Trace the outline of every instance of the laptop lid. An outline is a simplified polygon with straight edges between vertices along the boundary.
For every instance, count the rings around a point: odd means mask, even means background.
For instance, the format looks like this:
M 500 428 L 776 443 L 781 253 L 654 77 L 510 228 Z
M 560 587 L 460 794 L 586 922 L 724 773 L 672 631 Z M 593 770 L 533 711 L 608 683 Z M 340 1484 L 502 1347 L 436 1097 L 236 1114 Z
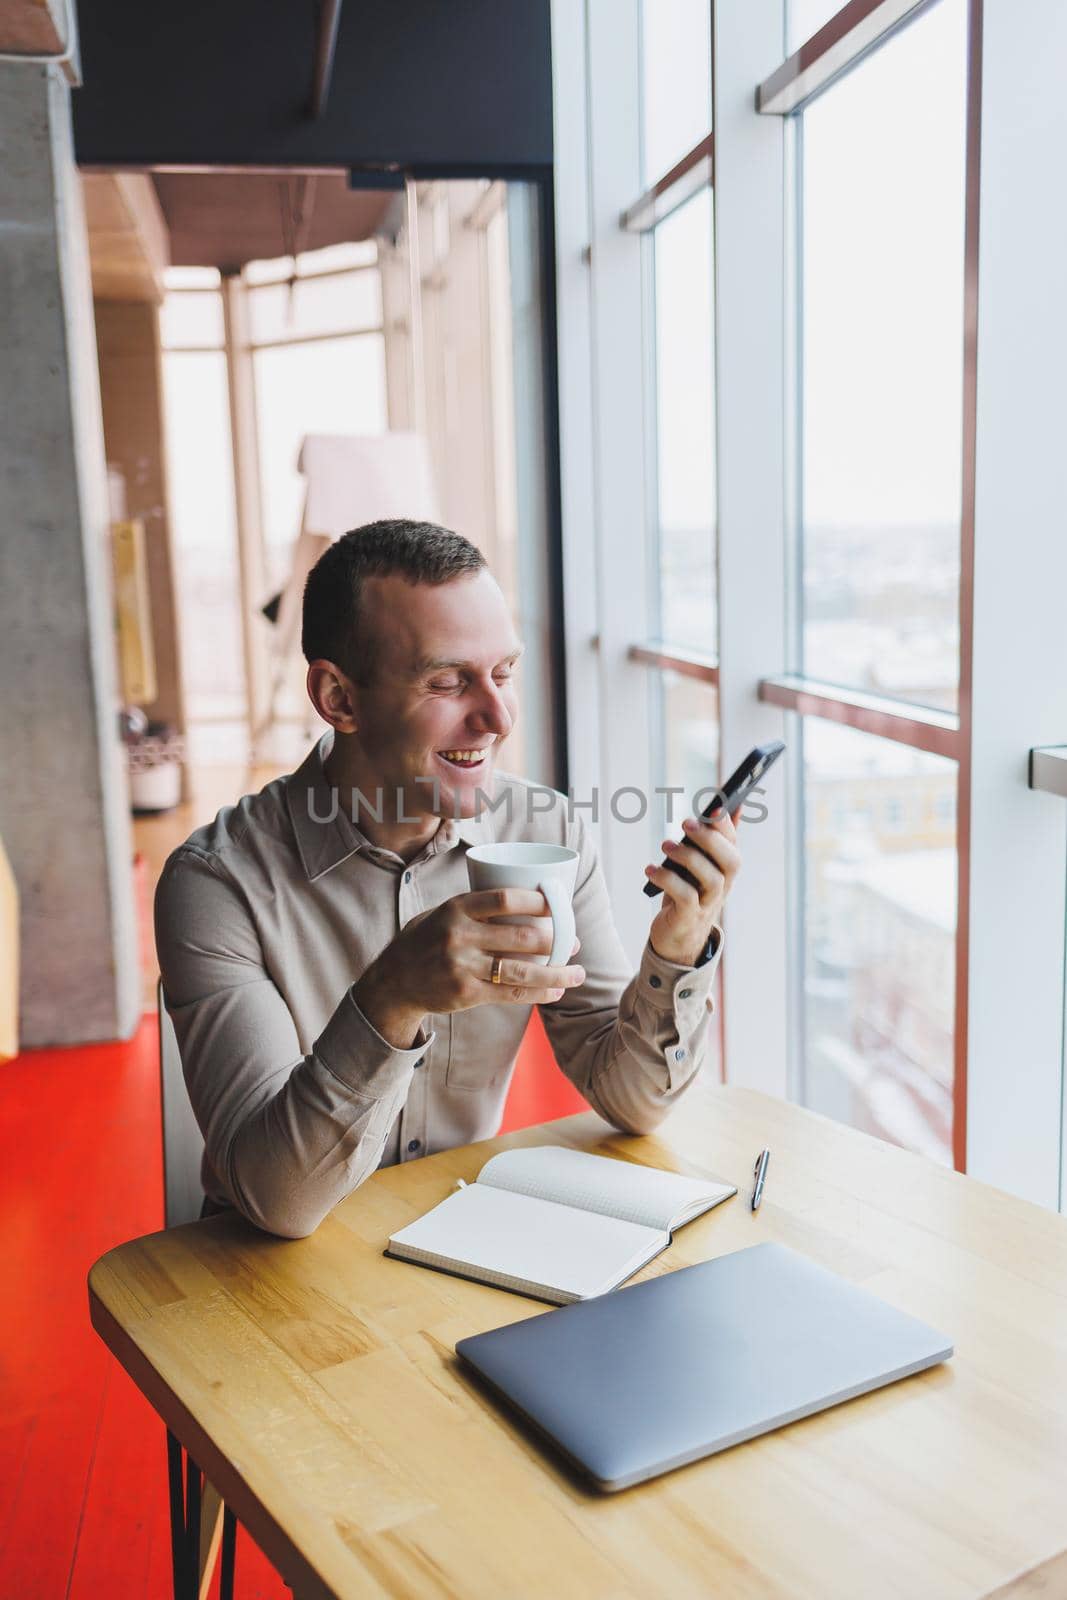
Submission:
M 783 1245 L 767 1242 L 460 1341 L 456 1353 L 603 1490 L 622 1489 L 932 1366 L 953 1355 L 952 1343 L 944 1335 Z

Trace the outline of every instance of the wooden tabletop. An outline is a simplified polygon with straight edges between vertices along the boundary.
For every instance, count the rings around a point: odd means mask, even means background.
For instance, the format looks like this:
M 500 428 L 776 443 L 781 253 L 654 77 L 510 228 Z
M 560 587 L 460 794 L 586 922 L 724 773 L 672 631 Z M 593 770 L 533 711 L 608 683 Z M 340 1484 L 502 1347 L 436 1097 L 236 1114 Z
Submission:
M 380 1171 L 344 1201 L 308 1240 L 281 1241 L 226 1216 L 153 1235 L 110 1251 L 89 1274 L 93 1325 L 300 1596 L 613 1597 L 686 1597 L 949 1600 L 989 1595 L 1067 1592 L 1067 1220 L 795 1107 L 745 1090 L 698 1086 L 653 1137 L 617 1136 L 591 1113 Z M 522 1297 L 383 1257 L 387 1236 L 444 1198 L 459 1176 L 471 1181 L 496 1149 L 551 1142 L 738 1184 L 739 1196 L 685 1227 L 643 1277 L 774 1238 L 948 1333 L 957 1347 L 951 1362 L 615 1496 L 586 1489 L 461 1374 L 453 1349 L 460 1337 L 547 1310 Z M 753 1215 L 748 1204 L 754 1156 L 764 1144 L 773 1151 L 763 1206 Z M 1064 1589 L 1047 1588 L 1041 1564 L 1063 1576 Z

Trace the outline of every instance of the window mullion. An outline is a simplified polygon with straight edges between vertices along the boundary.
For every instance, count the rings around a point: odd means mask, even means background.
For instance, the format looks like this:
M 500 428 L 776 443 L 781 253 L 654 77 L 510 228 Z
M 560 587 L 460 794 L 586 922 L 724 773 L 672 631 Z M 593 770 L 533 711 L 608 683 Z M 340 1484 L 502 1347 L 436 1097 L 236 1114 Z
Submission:
M 754 744 L 785 737 L 785 712 L 755 696 L 758 680 L 785 667 L 783 560 L 784 496 L 784 221 L 783 217 L 784 133 L 782 121 L 753 115 L 753 88 L 781 59 L 785 30 L 782 3 L 757 6 L 720 4 L 714 8 L 713 82 L 716 140 L 715 207 L 715 327 L 717 407 L 720 767 L 720 783 Z M 768 816 L 760 826 L 742 827 L 743 885 L 727 906 L 723 969 L 725 1070 L 728 1081 L 784 1095 L 790 1084 L 789 969 L 798 952 L 787 926 L 787 864 L 784 790 L 767 796 Z

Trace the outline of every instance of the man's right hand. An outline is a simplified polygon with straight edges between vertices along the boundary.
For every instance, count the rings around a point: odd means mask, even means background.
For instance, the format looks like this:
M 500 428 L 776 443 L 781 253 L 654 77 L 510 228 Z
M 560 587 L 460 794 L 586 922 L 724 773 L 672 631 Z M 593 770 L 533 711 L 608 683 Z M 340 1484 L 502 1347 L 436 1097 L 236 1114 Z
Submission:
M 545 966 L 529 958 L 551 952 L 552 925 L 540 890 L 505 888 L 464 893 L 413 919 L 370 966 L 355 986 L 354 995 L 365 1016 L 385 1039 L 398 1048 L 411 1048 L 427 1013 L 444 1014 L 491 1002 L 529 1005 L 551 1003 L 584 981 L 585 971 L 580 965 Z M 535 924 L 505 925 L 492 920 L 503 916 L 529 916 L 541 919 Z M 499 984 L 490 981 L 494 956 L 502 957 Z

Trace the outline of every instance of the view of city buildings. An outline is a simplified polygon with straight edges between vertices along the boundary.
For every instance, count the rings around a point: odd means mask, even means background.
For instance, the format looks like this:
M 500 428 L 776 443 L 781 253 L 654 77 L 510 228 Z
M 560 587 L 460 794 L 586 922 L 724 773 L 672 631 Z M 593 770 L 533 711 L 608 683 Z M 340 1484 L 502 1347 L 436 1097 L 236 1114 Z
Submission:
M 956 764 L 814 717 L 803 726 L 804 794 L 804 1042 L 801 1096 L 811 1107 L 946 1162 L 951 1162 L 956 902 Z
M 834 684 L 955 712 L 957 705 L 959 634 L 959 523 L 954 524 L 833 528 L 808 523 L 804 529 L 803 662 L 799 665 L 805 675 Z
M 802 762 L 803 1024 L 798 1096 L 813 1108 L 947 1163 L 951 1160 L 956 906 L 956 763 L 819 718 L 789 719 L 787 761 Z M 957 704 L 959 531 L 940 528 L 885 528 L 866 536 L 822 528 L 808 531 L 804 564 L 804 672 L 827 682 L 949 710 Z M 663 679 L 660 717 L 663 784 L 684 785 L 687 802 L 718 770 L 718 706 L 712 686 L 670 672 Z M 708 528 L 671 531 L 661 572 L 664 613 L 673 620 L 672 638 L 714 656 L 716 639 L 700 629 L 711 614 L 714 536 Z M 787 800 L 782 774 L 773 775 L 761 804 L 780 816 Z M 670 827 L 662 811 L 652 829 Z M 674 800 L 674 828 L 683 814 Z

